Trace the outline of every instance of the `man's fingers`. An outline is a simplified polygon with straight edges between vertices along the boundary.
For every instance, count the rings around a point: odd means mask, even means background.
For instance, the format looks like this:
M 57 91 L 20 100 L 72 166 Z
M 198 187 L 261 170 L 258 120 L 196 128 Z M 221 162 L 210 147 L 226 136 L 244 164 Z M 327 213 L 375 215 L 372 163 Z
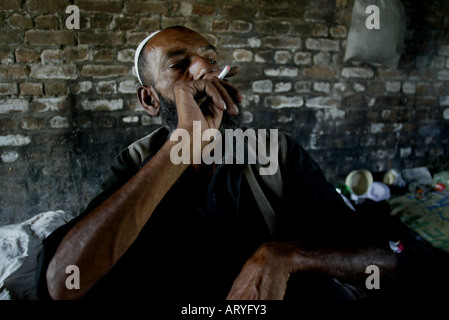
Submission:
M 229 114 L 234 114 L 234 115 L 238 113 L 238 109 L 236 105 L 235 104 L 234 100 L 229 93 L 224 87 L 222 84 L 225 83 L 217 79 L 212 80 L 212 81 L 215 86 L 226 104 L 226 108 Z

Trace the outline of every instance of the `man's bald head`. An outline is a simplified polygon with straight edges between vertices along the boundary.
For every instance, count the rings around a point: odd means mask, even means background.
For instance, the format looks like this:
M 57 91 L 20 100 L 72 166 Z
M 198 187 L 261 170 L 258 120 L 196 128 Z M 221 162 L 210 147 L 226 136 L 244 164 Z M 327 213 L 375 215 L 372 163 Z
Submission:
M 199 40 L 206 41 L 201 35 L 194 31 L 190 29 L 183 26 L 173 26 L 162 30 L 154 32 L 149 38 L 146 42 L 144 40 L 143 46 L 138 54 L 136 67 L 139 79 L 143 85 L 150 85 L 154 86 L 155 82 L 153 75 L 153 70 L 154 66 L 150 63 L 148 55 L 149 52 L 153 46 L 153 42 L 156 45 L 163 45 L 169 43 L 173 43 L 177 37 L 181 36 L 183 40 L 195 42 Z

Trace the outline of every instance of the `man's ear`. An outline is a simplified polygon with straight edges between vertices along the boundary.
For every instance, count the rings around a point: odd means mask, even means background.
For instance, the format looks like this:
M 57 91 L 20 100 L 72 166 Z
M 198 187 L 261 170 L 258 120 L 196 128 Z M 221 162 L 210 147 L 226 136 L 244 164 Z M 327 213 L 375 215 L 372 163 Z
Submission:
M 148 113 L 152 116 L 157 116 L 160 112 L 160 101 L 155 89 L 151 86 L 147 85 L 142 85 L 137 88 L 137 92 L 138 98 L 141 104 L 146 111 Z

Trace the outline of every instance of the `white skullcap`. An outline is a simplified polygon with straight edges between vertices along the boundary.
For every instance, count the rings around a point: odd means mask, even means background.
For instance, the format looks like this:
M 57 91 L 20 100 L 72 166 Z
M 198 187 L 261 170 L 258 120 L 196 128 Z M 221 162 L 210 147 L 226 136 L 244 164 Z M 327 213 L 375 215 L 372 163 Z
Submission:
M 162 30 L 159 30 L 152 33 L 143 40 L 138 46 L 135 53 L 135 71 L 141 85 L 142 84 L 143 84 L 139 73 L 138 64 L 139 56 L 142 50 L 148 41 L 154 36 Z

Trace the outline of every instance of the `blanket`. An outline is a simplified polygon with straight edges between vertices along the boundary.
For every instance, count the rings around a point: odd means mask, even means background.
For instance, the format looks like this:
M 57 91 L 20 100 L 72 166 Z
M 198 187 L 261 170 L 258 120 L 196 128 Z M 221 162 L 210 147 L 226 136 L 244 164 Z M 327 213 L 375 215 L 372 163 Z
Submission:
M 56 210 L 41 213 L 23 222 L 0 227 L 0 300 L 36 300 L 35 289 L 35 274 L 37 262 L 37 258 L 42 246 L 43 239 L 60 226 L 71 220 L 75 216 L 67 212 Z
M 435 247 L 445 251 L 449 253 L 449 194 L 440 192 L 431 192 L 427 194 L 415 194 L 411 193 L 398 197 L 392 198 L 388 201 L 392 207 L 391 215 L 399 215 L 401 221 L 408 227 L 413 230 Z

